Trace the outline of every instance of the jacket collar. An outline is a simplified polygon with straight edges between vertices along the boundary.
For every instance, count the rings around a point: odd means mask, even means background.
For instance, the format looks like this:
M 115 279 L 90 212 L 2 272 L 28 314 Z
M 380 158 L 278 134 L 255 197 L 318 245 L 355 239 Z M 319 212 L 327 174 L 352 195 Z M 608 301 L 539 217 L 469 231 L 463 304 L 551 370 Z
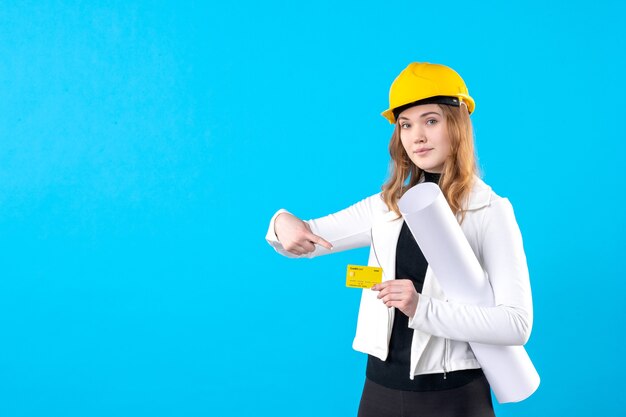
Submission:
M 492 189 L 478 177 L 474 175 L 474 183 L 470 192 L 467 205 L 467 210 L 477 210 L 490 205 L 492 198 Z
M 467 201 L 467 210 L 477 210 L 490 205 L 492 200 L 492 188 L 479 178 L 478 176 L 474 176 L 474 182 Z M 403 218 L 396 219 L 397 216 L 395 212 L 389 211 L 384 216 L 383 220 L 388 221 L 400 220 Z
M 474 183 L 468 197 L 467 208 L 468 211 L 480 209 L 490 205 L 493 195 L 491 187 L 485 183 L 478 177 L 474 175 Z M 398 217 L 394 211 L 387 211 L 382 218 L 382 223 L 387 225 L 388 229 L 383 228 L 384 233 L 389 233 L 393 236 L 397 236 L 399 233 L 403 219 L 402 217 Z M 392 228 L 391 225 L 395 225 Z M 393 252 L 395 253 L 395 248 Z

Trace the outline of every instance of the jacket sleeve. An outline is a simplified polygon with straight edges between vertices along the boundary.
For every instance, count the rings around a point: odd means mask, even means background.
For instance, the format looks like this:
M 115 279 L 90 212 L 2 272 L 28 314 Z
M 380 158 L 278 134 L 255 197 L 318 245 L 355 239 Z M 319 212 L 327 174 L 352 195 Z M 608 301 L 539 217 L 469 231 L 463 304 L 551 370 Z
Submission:
M 446 301 L 420 295 L 415 315 L 409 322 L 410 327 L 438 336 L 463 341 L 499 345 L 524 345 L 530 336 L 533 318 L 532 301 L 528 270 L 520 231 L 514 216 L 513 209 L 508 199 L 502 198 L 492 202 L 482 221 L 479 255 L 492 287 L 494 296 L 494 306 L 487 307 Z
M 267 242 L 279 253 L 287 257 L 296 258 L 309 258 L 366 246 L 369 246 L 370 242 L 372 219 L 382 203 L 380 192 L 362 200 L 341 211 L 316 219 L 307 220 L 312 232 L 328 241 L 333 245 L 333 249 L 329 250 L 319 245 L 315 245 L 315 250 L 310 253 L 298 256 L 286 251 L 278 240 L 274 231 L 275 218 L 280 214 L 288 211 L 284 209 L 280 209 L 272 216 L 266 236 Z

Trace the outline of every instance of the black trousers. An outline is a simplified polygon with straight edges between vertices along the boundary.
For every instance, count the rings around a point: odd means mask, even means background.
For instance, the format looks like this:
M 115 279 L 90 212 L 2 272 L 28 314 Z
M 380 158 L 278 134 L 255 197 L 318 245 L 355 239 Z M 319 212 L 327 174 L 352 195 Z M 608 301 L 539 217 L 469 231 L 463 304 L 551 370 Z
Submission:
M 358 417 L 495 417 L 491 399 L 490 388 L 487 379 L 483 376 L 463 386 L 449 390 L 416 392 L 391 389 L 377 384 L 366 378 L 358 413 Z

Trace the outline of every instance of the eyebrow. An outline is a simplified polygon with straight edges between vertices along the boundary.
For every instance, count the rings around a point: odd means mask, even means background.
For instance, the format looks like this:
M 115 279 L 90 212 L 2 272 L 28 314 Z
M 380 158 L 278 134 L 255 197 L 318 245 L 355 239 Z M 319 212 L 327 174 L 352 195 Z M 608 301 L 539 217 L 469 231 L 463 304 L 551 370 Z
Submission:
M 427 112 L 420 115 L 419 118 L 422 118 L 428 115 L 433 114 L 440 116 L 441 116 L 441 114 L 437 112 L 431 111 L 432 112 Z M 398 120 L 402 119 L 406 120 L 410 120 L 410 119 L 404 116 L 400 116 L 399 118 L 398 116 Z

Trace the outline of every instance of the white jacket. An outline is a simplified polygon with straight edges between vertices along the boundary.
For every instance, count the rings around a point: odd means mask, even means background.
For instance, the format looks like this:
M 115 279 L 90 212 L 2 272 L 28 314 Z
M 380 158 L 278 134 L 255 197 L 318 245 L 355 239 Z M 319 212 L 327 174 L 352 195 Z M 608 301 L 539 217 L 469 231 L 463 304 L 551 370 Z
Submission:
M 409 375 L 411 379 L 418 374 L 439 373 L 481 367 L 467 342 L 501 345 L 524 345 L 529 338 L 533 317 L 531 292 L 525 255 L 521 235 L 509 199 L 499 197 L 483 181 L 476 177 L 468 202 L 465 218 L 461 226 L 493 289 L 495 307 L 486 307 L 448 302 L 432 271 L 428 267 L 414 318 L 409 318 L 409 327 L 414 329 L 411 351 L 411 367 Z M 383 280 L 395 279 L 396 247 L 403 220 L 390 211 L 382 199 L 381 193 L 377 193 L 339 212 L 320 218 L 307 221 L 313 233 L 322 237 L 333 245 L 332 252 L 317 244 L 314 252 L 301 256 L 297 256 L 285 251 L 274 233 L 274 219 L 285 209 L 280 209 L 271 219 L 266 239 L 278 252 L 287 257 L 313 257 L 370 245 L 369 265 L 383 267 Z M 378 292 L 365 288 L 362 293 L 355 339 L 352 346 L 355 350 L 370 354 L 383 360 L 387 358 L 395 309 L 386 307 L 377 296 Z

